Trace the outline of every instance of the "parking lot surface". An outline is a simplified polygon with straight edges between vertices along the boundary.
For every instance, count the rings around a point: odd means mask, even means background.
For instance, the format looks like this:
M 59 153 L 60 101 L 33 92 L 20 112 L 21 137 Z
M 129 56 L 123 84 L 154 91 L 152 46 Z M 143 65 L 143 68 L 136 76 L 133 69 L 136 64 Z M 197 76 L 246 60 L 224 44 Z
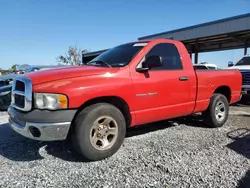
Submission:
M 191 117 L 181 118 L 170 121 L 164 121 L 128 130 L 127 136 L 123 145 L 115 155 L 102 161 L 94 162 L 81 161 L 74 153 L 67 142 L 41 142 L 30 140 L 18 135 L 10 129 L 7 120 L 7 114 L 4 112 L 0 112 L 0 187 L 94 187 L 207 187 L 226 187 L 230 188 L 235 187 L 250 187 L 250 107 L 241 107 L 235 106 L 231 108 L 229 120 L 222 128 L 214 129 L 205 127 L 199 119 L 199 117 Z

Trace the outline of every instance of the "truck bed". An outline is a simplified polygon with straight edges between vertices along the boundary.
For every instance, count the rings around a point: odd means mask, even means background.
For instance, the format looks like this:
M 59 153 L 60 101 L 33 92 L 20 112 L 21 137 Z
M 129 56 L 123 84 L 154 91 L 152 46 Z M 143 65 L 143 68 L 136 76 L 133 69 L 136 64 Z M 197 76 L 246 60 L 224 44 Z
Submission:
M 219 87 L 224 89 L 225 90 L 229 89 L 231 94 L 228 98 L 229 99 L 229 103 L 232 104 L 238 101 L 240 97 L 241 94 L 242 76 L 239 70 L 195 70 L 195 72 L 197 76 L 197 91 L 195 112 L 203 111 L 208 105 L 209 104 L 209 100 L 212 95 L 217 88 Z

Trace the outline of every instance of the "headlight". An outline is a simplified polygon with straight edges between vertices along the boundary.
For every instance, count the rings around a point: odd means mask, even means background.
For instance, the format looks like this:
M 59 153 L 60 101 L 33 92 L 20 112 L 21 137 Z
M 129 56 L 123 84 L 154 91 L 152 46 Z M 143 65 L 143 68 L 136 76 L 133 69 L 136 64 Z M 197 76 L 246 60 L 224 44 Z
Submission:
M 68 107 L 68 103 L 67 96 L 65 95 L 59 94 L 41 93 L 35 93 L 34 95 L 35 103 L 35 107 L 39 109 L 46 109 L 53 110 L 60 109 L 64 109 Z

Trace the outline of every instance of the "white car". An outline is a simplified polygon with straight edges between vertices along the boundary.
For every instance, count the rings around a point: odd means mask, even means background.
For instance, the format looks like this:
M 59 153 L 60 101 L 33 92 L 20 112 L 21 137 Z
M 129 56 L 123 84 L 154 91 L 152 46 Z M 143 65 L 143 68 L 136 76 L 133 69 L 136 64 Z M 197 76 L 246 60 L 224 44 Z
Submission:
M 228 68 L 226 69 L 238 69 L 242 74 L 242 95 L 250 95 L 250 55 L 247 55 L 243 57 L 235 64 L 232 64 L 234 63 L 230 61 L 228 64 Z
M 200 69 L 206 70 L 210 70 L 210 69 L 214 70 L 218 69 L 217 65 L 213 64 L 203 63 L 199 64 L 195 64 L 193 65 L 195 69 L 201 70 Z

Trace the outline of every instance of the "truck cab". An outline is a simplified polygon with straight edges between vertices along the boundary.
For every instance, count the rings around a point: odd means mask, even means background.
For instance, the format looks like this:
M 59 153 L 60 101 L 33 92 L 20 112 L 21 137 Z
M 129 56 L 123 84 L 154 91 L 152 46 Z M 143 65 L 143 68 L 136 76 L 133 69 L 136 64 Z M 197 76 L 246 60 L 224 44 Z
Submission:
M 228 64 L 228 69 L 236 69 L 240 71 L 242 75 L 242 93 L 243 97 L 247 95 L 250 95 L 250 55 L 246 55 L 240 59 L 236 64 L 232 64 L 234 63 L 230 61 Z

